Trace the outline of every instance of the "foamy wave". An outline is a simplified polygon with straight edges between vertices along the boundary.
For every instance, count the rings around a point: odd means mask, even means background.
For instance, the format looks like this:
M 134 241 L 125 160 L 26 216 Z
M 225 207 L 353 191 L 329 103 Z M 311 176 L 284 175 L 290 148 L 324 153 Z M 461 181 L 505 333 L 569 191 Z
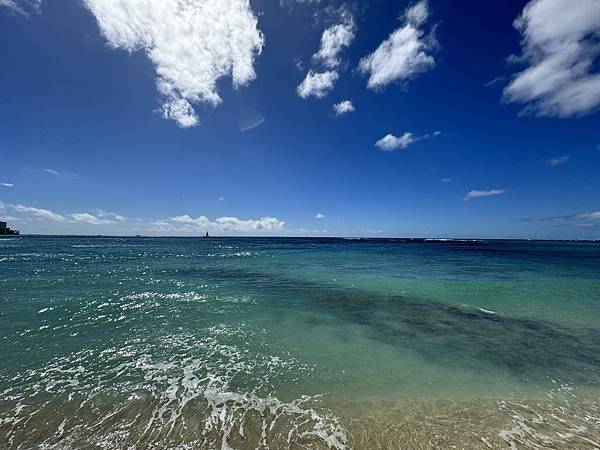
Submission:
M 0 445 L 48 448 L 78 448 L 92 445 L 102 448 L 245 448 L 326 447 L 344 450 L 348 445 L 346 433 L 338 419 L 321 407 L 319 397 L 301 395 L 287 402 L 279 398 L 271 383 L 276 379 L 310 373 L 312 368 L 285 354 L 272 355 L 267 347 L 257 353 L 238 343 L 262 341 L 242 326 L 237 327 L 218 325 L 206 329 L 203 337 L 187 334 L 159 336 L 147 341 L 135 335 L 126 346 L 83 350 L 64 357 L 54 359 L 43 369 L 32 369 L 7 380 L 12 387 L 1 393 L 0 426 Z
M 553 381 L 558 386 L 546 394 L 554 401 L 550 402 L 531 402 L 501 401 L 497 403 L 501 412 L 510 416 L 512 423 L 511 427 L 500 431 L 498 435 L 511 449 L 526 448 L 600 448 L 599 431 L 600 425 L 600 403 L 587 401 L 578 401 L 572 386 L 558 383 Z

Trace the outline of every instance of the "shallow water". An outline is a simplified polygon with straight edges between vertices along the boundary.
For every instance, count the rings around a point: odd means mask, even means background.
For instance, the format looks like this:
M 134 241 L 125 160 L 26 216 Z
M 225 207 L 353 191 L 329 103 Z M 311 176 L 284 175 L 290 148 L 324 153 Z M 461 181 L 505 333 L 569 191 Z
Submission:
M 18 237 L 0 240 L 0 448 L 450 448 L 600 448 L 600 244 L 590 243 L 499 241 L 434 242 L 391 240 L 283 239 Z

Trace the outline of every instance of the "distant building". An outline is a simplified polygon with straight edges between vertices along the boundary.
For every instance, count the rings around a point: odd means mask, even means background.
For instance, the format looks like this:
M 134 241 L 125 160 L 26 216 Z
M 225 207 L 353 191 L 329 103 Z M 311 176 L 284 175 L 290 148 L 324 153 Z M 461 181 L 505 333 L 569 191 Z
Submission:
M 14 230 L 10 228 L 7 226 L 7 222 L 0 221 L 0 235 L 18 235 L 19 231 L 18 230 Z

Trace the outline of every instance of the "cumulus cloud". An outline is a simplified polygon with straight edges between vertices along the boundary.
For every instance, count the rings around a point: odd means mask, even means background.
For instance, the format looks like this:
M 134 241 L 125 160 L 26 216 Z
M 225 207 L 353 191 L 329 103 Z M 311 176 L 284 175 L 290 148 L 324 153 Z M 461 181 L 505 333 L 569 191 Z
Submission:
M 339 13 L 339 23 L 328 28 L 322 33 L 320 49 L 313 56 L 314 61 L 321 64 L 325 70 L 320 72 L 310 69 L 305 78 L 297 88 L 297 92 L 300 97 L 305 98 L 312 96 L 319 98 L 323 97 L 332 90 L 339 77 L 339 73 L 336 69 L 341 63 L 340 53 L 354 41 L 356 27 L 353 16 L 343 9 Z
M 435 60 L 432 54 L 437 44 L 432 32 L 426 34 L 424 28 L 430 15 L 427 0 L 423 0 L 405 10 L 403 18 L 403 24 L 389 35 L 373 53 L 361 59 L 359 69 L 363 74 L 368 75 L 368 87 L 374 89 L 380 89 L 393 82 L 402 82 L 407 81 L 419 74 L 435 67 Z
M 472 199 L 493 196 L 500 195 L 505 193 L 507 191 L 504 189 L 492 189 L 490 190 L 471 190 L 465 195 L 464 200 L 467 201 Z
M 551 167 L 556 167 L 561 165 L 569 161 L 570 158 L 569 155 L 563 155 L 558 157 L 546 159 L 544 160 L 544 164 Z
M 325 215 L 319 212 L 317 213 L 316 213 L 314 217 L 317 219 L 322 219 L 326 217 Z
M 332 69 L 337 67 L 341 64 L 340 54 L 344 48 L 349 46 L 355 38 L 355 24 L 353 18 L 346 14 L 344 17 L 344 22 L 331 26 L 324 31 L 321 38 L 321 45 L 319 51 L 313 55 L 314 59 L 323 63 L 325 67 Z
M 163 117 L 175 120 L 182 128 L 196 125 L 199 120 L 192 103 L 203 102 L 215 106 L 221 102 L 217 87 L 218 80 L 224 77 L 231 77 L 235 88 L 248 84 L 255 78 L 254 61 L 263 48 L 264 38 L 257 26 L 257 19 L 251 8 L 249 0 L 184 0 L 177 1 L 155 0 L 83 0 L 95 17 L 103 35 L 111 46 L 129 51 L 144 51 L 155 66 L 158 90 L 165 97 L 161 111 Z
M 300 97 L 305 98 L 312 96 L 319 98 L 323 97 L 332 90 L 339 76 L 337 72 L 333 71 L 328 71 L 319 73 L 313 72 L 312 70 L 307 73 L 305 78 L 297 88 L 297 92 Z
M 174 216 L 162 221 L 155 222 L 156 230 L 166 232 L 202 232 L 206 231 L 210 232 L 225 233 L 229 232 L 238 233 L 253 233 L 282 231 L 286 223 L 274 217 L 263 217 L 259 219 L 253 219 L 245 220 L 234 217 L 219 217 L 212 221 L 207 216 L 201 216 L 194 218 L 186 214 L 187 215 Z
M 10 188 L 14 186 L 14 184 L 13 183 L 1 182 L 0 181 L 0 186 L 7 187 L 5 188 Z
M 242 219 L 230 216 L 219 217 L 213 220 L 205 216 L 192 217 L 188 214 L 170 217 L 162 220 L 156 220 L 136 218 L 128 218 L 113 212 L 97 209 L 86 212 L 78 212 L 63 214 L 46 209 L 18 204 L 4 203 L 0 200 L 0 211 L 11 211 L 17 213 L 14 219 L 18 221 L 49 221 L 61 224 L 65 230 L 90 230 L 89 225 L 96 230 L 98 226 L 107 226 L 110 230 L 126 234 L 140 233 L 175 234 L 204 234 L 207 230 L 211 233 L 250 234 L 273 233 L 285 230 L 285 222 L 277 218 L 267 216 L 257 219 Z
M 413 134 L 409 132 L 405 132 L 402 136 L 398 137 L 391 134 L 388 134 L 376 142 L 375 146 L 385 151 L 392 151 L 398 149 L 406 149 L 409 145 L 413 143 L 415 139 Z
M 337 116 L 340 116 L 347 113 L 355 111 L 355 108 L 351 100 L 344 100 L 339 103 L 333 105 L 333 107 L 334 111 Z
M 406 132 L 400 136 L 396 136 L 392 134 L 388 134 L 376 142 L 375 146 L 384 151 L 393 151 L 399 149 L 406 149 L 412 144 L 418 141 L 434 138 L 442 135 L 441 131 L 434 131 L 433 133 L 420 136 L 416 136 L 412 133 Z
M 526 105 L 523 112 L 544 116 L 567 117 L 584 115 L 597 110 L 600 105 L 600 74 L 598 70 L 597 60 L 600 53 L 600 0 L 532 0 L 526 5 L 521 14 L 513 23 L 522 36 L 522 55 L 510 58 L 514 61 L 527 63 L 527 67 L 516 75 L 503 91 L 503 99 L 508 102 L 521 103 Z

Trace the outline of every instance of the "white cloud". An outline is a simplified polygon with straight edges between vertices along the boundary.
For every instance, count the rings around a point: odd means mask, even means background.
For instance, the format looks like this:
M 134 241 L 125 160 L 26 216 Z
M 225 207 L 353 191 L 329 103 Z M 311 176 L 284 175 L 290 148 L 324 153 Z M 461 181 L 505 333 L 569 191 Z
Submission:
M 100 225 L 113 224 L 125 221 L 127 218 L 111 212 L 107 212 L 99 209 L 94 210 L 94 214 L 82 212 L 65 215 L 46 209 L 18 204 L 7 204 L 0 202 L 0 209 L 10 209 L 27 217 L 63 223 L 82 223 L 96 225 Z
M 504 189 L 493 189 L 489 190 L 471 190 L 465 195 L 464 199 L 465 201 L 477 198 L 492 196 L 504 194 L 507 191 Z
M 573 216 L 574 219 L 579 220 L 600 220 L 600 211 L 593 211 L 595 212 L 584 213 Z
M 376 142 L 375 146 L 385 151 L 392 151 L 398 149 L 405 149 L 411 144 L 415 141 L 414 135 L 409 132 L 405 132 L 402 136 L 398 137 L 391 134 L 388 134 Z
M 557 225 L 574 225 L 584 227 L 595 227 L 599 226 L 598 221 L 600 221 L 600 211 L 593 211 L 582 213 L 557 216 L 543 217 L 527 218 L 523 221 L 530 222 L 545 222 Z
M 516 75 L 503 92 L 503 99 L 508 102 L 525 103 L 524 113 L 531 113 L 541 116 L 567 117 L 584 115 L 597 110 L 600 105 L 600 75 L 598 71 L 597 60 L 600 54 L 600 0 L 533 0 L 524 7 L 521 15 L 515 20 L 514 25 L 522 35 L 522 55 L 511 59 L 527 63 L 527 67 Z
M 118 214 L 100 209 L 96 209 L 89 212 L 78 212 L 67 214 L 60 214 L 50 210 L 18 204 L 11 204 L 0 202 L 0 211 L 13 211 L 18 213 L 15 221 L 26 222 L 49 221 L 61 224 L 61 230 L 84 232 L 90 232 L 92 227 L 96 233 L 99 226 L 106 226 L 113 232 L 126 234 L 143 233 L 170 234 L 204 234 L 207 230 L 211 233 L 223 234 L 227 233 L 236 234 L 255 234 L 280 232 L 285 230 L 285 222 L 277 218 L 268 216 L 257 219 L 250 219 L 246 220 L 228 216 L 220 217 L 212 220 L 205 216 L 201 216 L 194 218 L 187 214 L 160 220 L 149 220 L 138 218 L 128 218 Z M 47 230 L 50 225 L 46 224 L 40 231 Z
M 398 137 L 392 134 L 388 134 L 376 142 L 375 146 L 385 151 L 393 151 L 397 149 L 406 149 L 410 145 L 416 142 L 442 136 L 441 131 L 434 131 L 433 133 L 416 136 L 409 132 L 405 132 L 402 136 Z
M 0 181 L 0 186 L 7 187 L 5 188 L 10 188 L 14 186 L 14 184 L 13 183 L 1 182 Z
M 95 225 L 102 225 L 118 223 L 114 220 L 104 219 L 89 213 L 74 213 L 70 215 L 71 220 L 75 222 L 85 223 Z
M 5 204 L 4 207 L 8 208 L 20 213 L 32 215 L 37 218 L 59 222 L 68 222 L 68 219 L 64 216 L 47 209 L 38 208 L 19 204 Z
M 124 49 L 131 52 L 140 50 L 144 51 L 155 66 L 159 91 L 166 98 L 161 109 L 163 117 L 173 119 L 182 127 L 189 127 L 198 124 L 198 117 L 191 104 L 203 101 L 214 106 L 221 102 L 217 87 L 218 79 L 231 76 L 234 87 L 244 86 L 255 78 L 254 59 L 263 50 L 264 38 L 257 26 L 257 19 L 251 8 L 249 0 L 83 0 L 95 17 L 102 33 L 112 47 Z
M 273 217 L 265 217 L 258 219 L 243 220 L 236 217 L 220 217 L 212 221 L 205 216 L 201 216 L 194 218 L 186 214 L 172 217 L 166 220 L 158 221 L 154 225 L 158 227 L 156 231 L 171 232 L 205 232 L 203 231 L 222 233 L 230 232 L 239 233 L 269 232 L 280 231 L 284 230 L 285 222 Z
M 452 179 L 450 178 L 441 178 L 439 181 L 439 182 L 444 183 L 452 182 Z
M 168 220 L 172 222 L 187 224 L 191 224 L 199 226 L 205 226 L 210 223 L 209 219 L 205 216 L 199 216 L 198 218 L 194 219 L 190 216 L 186 214 L 186 215 L 177 216 L 171 217 Z
M 123 221 L 127 220 L 124 216 L 111 212 L 105 211 L 101 209 L 95 209 L 94 212 L 98 217 L 105 218 L 111 218 L 117 221 Z
M 325 215 L 319 212 L 317 213 L 316 213 L 314 217 L 317 219 L 322 219 L 326 217 Z
M 336 115 L 339 116 L 343 115 L 343 114 L 355 111 L 355 108 L 353 104 L 350 100 L 344 100 L 339 103 L 333 105 L 333 109 L 334 109 Z
M 175 98 L 165 102 L 160 110 L 164 119 L 173 119 L 183 128 L 195 126 L 199 123 L 199 118 L 192 106 L 186 99 L 180 98 Z
M 59 172 L 59 171 L 49 168 L 44 168 L 43 171 L 56 176 L 79 177 L 78 176 L 78 175 L 74 173 Z
M 0 7 L 6 7 L 17 13 L 26 14 L 24 10 L 13 0 L 0 0 Z
M 311 70 L 307 73 L 306 77 L 297 88 L 297 92 L 300 97 L 305 98 L 312 96 L 319 98 L 324 97 L 327 93 L 333 89 L 335 83 L 339 77 L 337 72 L 333 71 L 329 71 L 318 73 L 316 73 Z
M 565 163 L 570 159 L 569 155 L 563 155 L 561 156 L 544 160 L 544 162 L 547 166 L 556 167 Z
M 423 0 L 405 10 L 403 25 L 392 32 L 386 40 L 382 42 L 374 52 L 360 60 L 359 67 L 361 72 L 369 76 L 368 87 L 374 89 L 382 88 L 395 81 L 406 81 L 421 73 L 429 70 L 435 66 L 435 59 L 431 54 L 437 45 L 432 33 L 426 35 L 423 27 L 426 23 L 429 16 L 429 10 L 427 1 Z
M 355 24 L 352 16 L 346 16 L 344 22 L 339 24 L 334 25 L 326 29 L 323 33 L 321 39 L 321 46 L 318 52 L 313 55 L 314 59 L 322 62 L 327 68 L 332 69 L 338 67 L 341 61 L 339 56 L 343 49 L 351 44 L 355 36 Z
M 344 8 L 340 12 L 340 23 L 339 23 L 328 28 L 322 33 L 320 49 L 313 56 L 313 60 L 322 64 L 326 70 L 321 72 L 316 72 L 310 69 L 305 78 L 297 88 L 297 92 L 300 97 L 305 98 L 312 96 L 319 98 L 323 97 L 332 90 L 339 77 L 338 71 L 331 69 L 336 69 L 341 63 L 340 53 L 354 41 L 356 25 L 353 18 Z
M 492 87 L 497 85 L 498 84 L 503 83 L 506 79 L 506 77 L 502 76 L 498 76 L 483 85 L 486 87 Z

